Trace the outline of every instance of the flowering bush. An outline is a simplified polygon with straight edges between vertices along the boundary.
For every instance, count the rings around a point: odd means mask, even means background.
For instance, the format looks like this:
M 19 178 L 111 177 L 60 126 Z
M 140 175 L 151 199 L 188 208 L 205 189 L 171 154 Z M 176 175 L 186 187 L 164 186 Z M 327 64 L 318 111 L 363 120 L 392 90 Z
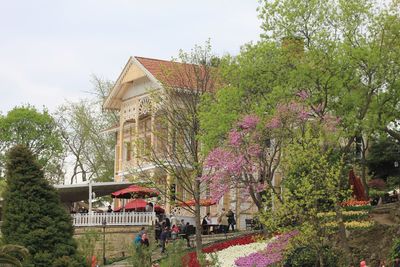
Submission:
M 296 231 L 292 231 L 287 233 L 286 233 L 279 236 L 273 241 L 268 244 L 265 250 L 253 253 L 247 256 L 238 258 L 235 262 L 236 266 L 241 267 L 265 267 L 279 262 L 282 260 L 284 251 L 290 239 L 299 233 Z

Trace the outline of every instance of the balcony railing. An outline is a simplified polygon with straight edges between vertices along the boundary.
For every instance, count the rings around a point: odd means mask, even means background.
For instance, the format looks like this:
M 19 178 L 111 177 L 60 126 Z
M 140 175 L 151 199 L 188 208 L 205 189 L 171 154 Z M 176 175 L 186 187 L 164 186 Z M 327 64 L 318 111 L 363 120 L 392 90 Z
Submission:
M 154 224 L 156 216 L 155 212 L 113 212 L 111 213 L 91 213 L 93 214 L 85 213 L 80 213 L 72 214 L 73 221 L 73 225 L 78 227 L 89 226 L 100 226 L 104 225 L 104 223 L 108 226 L 128 226 L 132 225 L 135 226 L 150 225 Z

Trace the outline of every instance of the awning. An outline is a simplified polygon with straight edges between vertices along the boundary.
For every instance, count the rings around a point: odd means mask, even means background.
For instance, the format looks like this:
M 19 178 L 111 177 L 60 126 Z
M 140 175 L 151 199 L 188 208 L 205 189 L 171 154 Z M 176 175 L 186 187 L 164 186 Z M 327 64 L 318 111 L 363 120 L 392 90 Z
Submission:
M 83 200 L 88 200 L 89 190 L 89 183 L 83 183 L 81 184 L 61 185 L 57 185 L 53 186 L 58 190 L 62 202 L 75 202 Z M 113 192 L 128 187 L 134 183 L 128 182 L 94 182 L 91 183 L 92 191 L 95 193 L 96 197 L 104 196 L 109 195 Z
M 138 198 L 155 197 L 159 195 L 159 194 L 156 190 L 149 188 L 136 185 L 132 185 L 128 187 L 117 191 L 112 193 L 111 196 L 114 198 L 121 198 L 125 199 Z
M 118 212 L 124 209 L 126 211 L 133 211 L 131 210 L 138 211 L 145 211 L 145 210 L 147 203 L 144 199 L 134 199 L 125 204 L 125 206 L 118 207 L 113 211 Z M 165 211 L 163 208 L 157 205 L 154 206 L 154 211 L 157 213 L 164 213 Z

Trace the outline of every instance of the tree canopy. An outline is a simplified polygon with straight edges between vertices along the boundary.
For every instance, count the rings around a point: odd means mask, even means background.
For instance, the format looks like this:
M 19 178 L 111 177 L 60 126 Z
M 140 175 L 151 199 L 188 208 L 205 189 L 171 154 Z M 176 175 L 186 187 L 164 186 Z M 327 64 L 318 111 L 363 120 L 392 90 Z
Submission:
M 37 156 L 40 163 L 44 168 L 46 178 L 55 182 L 63 181 L 63 173 L 61 168 L 64 151 L 60 133 L 53 118 L 46 109 L 41 112 L 32 106 L 22 106 L 16 107 L 8 112 L 6 116 L 0 116 L 0 150 L 2 151 L 0 155 L 0 168 L 4 163 L 5 151 L 18 144 L 24 145 L 30 149 Z

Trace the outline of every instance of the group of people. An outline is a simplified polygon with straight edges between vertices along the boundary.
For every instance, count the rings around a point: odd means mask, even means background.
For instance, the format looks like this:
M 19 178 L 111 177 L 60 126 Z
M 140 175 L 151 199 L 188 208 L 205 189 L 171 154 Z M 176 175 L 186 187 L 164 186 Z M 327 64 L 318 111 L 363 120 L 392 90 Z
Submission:
M 156 241 L 160 243 L 161 247 L 161 253 L 165 253 L 165 247 L 168 240 L 175 240 L 179 236 L 187 241 L 187 246 L 190 247 L 190 241 L 189 237 L 190 233 L 190 223 L 188 222 L 185 223 L 184 220 L 178 221 L 176 217 L 172 215 L 171 219 L 165 217 L 162 222 L 156 221 L 155 226 L 155 237 Z
M 218 231 L 220 233 L 224 233 L 226 234 L 229 230 L 231 227 L 232 231 L 235 231 L 235 227 L 236 223 L 235 216 L 232 210 L 230 208 L 228 212 L 226 212 L 225 208 L 222 208 L 222 209 L 221 213 L 217 215 Z M 204 235 L 205 234 L 209 234 L 210 232 L 210 226 L 214 226 L 212 223 L 210 216 L 210 213 L 207 213 L 204 217 L 202 221 L 202 226 Z

